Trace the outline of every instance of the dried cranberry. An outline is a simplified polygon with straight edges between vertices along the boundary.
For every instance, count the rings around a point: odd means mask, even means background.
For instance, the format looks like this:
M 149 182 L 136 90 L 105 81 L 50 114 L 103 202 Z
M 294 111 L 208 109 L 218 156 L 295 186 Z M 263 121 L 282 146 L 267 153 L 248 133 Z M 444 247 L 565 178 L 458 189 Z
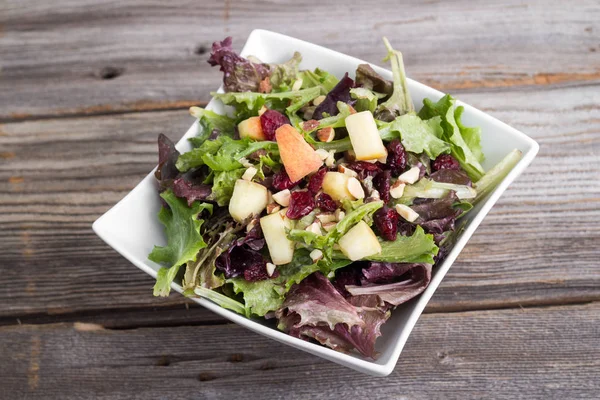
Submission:
M 273 175 L 273 180 L 272 184 L 273 188 L 279 191 L 287 189 L 290 189 L 295 186 L 298 182 L 292 182 L 284 168 L 281 168 L 281 170 Z
M 407 157 L 406 152 L 402 144 L 399 139 L 394 139 L 387 145 L 388 155 L 385 166 L 386 168 L 391 170 L 393 176 L 399 176 L 403 172 L 406 167 L 407 161 Z
M 308 214 L 315 209 L 315 201 L 312 193 L 308 191 L 296 191 L 291 193 L 290 202 L 286 215 L 290 219 L 298 219 Z
M 432 164 L 432 168 L 435 172 L 443 169 L 452 170 L 460 170 L 460 164 L 452 155 L 448 154 L 443 154 L 438 156 Z
M 331 198 L 331 196 L 325 193 L 321 193 L 317 196 L 316 201 L 316 206 L 322 211 L 332 212 L 336 210 L 337 209 L 337 205 L 335 201 Z
M 318 192 L 321 189 L 322 185 L 325 175 L 327 172 L 327 168 L 320 168 L 316 173 L 311 176 L 307 187 L 309 191 L 313 193 L 313 194 Z
M 363 161 L 356 161 L 349 164 L 348 168 L 358 173 L 359 179 L 364 180 L 368 176 L 374 177 L 378 173 L 382 170 L 380 166 L 376 164 Z
M 378 191 L 382 200 L 386 203 L 390 201 L 391 176 L 391 170 L 386 170 L 381 172 L 376 175 L 373 181 L 375 187 Z
M 399 215 L 394 209 L 384 206 L 376 212 L 373 217 L 373 220 L 378 232 L 379 232 L 380 236 L 389 241 L 393 241 L 397 238 Z
M 275 110 L 268 110 L 260 116 L 260 121 L 263 133 L 267 140 L 275 140 L 275 133 L 278 128 L 286 124 L 290 124 L 289 119 L 283 114 Z

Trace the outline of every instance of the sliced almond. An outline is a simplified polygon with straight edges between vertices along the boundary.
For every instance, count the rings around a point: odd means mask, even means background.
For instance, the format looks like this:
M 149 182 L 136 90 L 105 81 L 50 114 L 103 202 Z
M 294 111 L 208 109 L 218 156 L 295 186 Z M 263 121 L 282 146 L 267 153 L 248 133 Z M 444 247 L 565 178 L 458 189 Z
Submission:
M 325 160 L 325 165 L 328 167 L 333 167 L 335 164 L 335 160 L 334 156 L 335 152 L 332 150 L 330 150 L 328 154 L 329 154 L 327 158 Z
M 317 106 L 323 102 L 325 100 L 326 96 L 325 95 L 321 95 L 317 97 L 313 100 L 313 105 Z
M 314 234 L 320 235 L 322 234 L 319 222 L 317 222 L 315 221 L 306 228 L 305 230 L 309 232 L 316 233 Z
M 334 214 L 336 218 L 337 221 L 341 221 L 345 216 L 345 212 L 340 209 L 336 209 L 335 213 Z
M 268 110 L 266 106 L 264 104 L 258 112 L 259 116 L 260 116 L 266 112 Z
M 329 232 L 336 228 L 337 222 L 333 221 L 335 222 L 330 222 L 324 223 L 322 224 L 322 228 L 327 232 Z
M 407 206 L 402 204 L 396 204 L 395 209 L 398 213 L 402 217 L 409 222 L 414 222 L 419 216 L 419 214 L 414 211 L 414 210 Z
M 402 197 L 406 184 L 399 181 L 396 181 L 391 187 L 390 189 L 390 193 L 391 197 L 397 199 L 401 197 Z
M 298 91 L 301 89 L 303 82 L 304 81 L 300 78 L 296 79 L 296 80 L 292 86 L 291 90 L 294 91 Z
M 289 206 L 290 201 L 291 193 L 289 189 L 285 189 L 272 195 L 273 200 L 283 207 L 285 207 Z
M 237 161 L 245 167 L 245 168 L 249 168 L 254 166 L 247 158 L 243 157 L 241 158 Z
M 251 181 L 257 173 L 259 171 L 254 167 L 248 167 L 242 176 L 242 179 L 247 181 Z
M 312 131 L 318 127 L 320 123 L 316 120 L 313 119 L 303 122 L 302 127 L 303 131 L 308 132 Z
M 266 269 L 269 276 L 272 276 L 276 268 L 276 265 L 272 263 L 266 263 Z
M 266 210 L 268 214 L 272 214 L 277 212 L 281 209 L 280 205 L 279 205 L 275 203 L 272 203 L 267 205 Z
M 323 149 L 317 149 L 315 151 L 320 158 L 325 161 L 329 157 L 329 153 L 327 150 Z
M 372 201 L 376 201 L 381 199 L 379 191 L 374 189 L 375 190 L 372 190 L 369 196 L 369 197 Z
M 317 249 L 311 251 L 310 254 L 309 254 L 314 263 L 322 259 L 323 257 L 323 253 L 321 250 Z
M 398 177 L 398 181 L 408 184 L 412 184 L 419 180 L 420 171 L 419 167 L 415 166 L 410 169 L 402 174 Z
M 351 114 L 356 114 L 357 112 L 354 108 L 353 106 L 349 105 L 348 106 L 350 113 Z
M 335 136 L 335 132 L 334 128 L 330 127 L 326 127 L 326 128 L 319 129 L 317 132 L 317 138 L 322 142 L 332 142 Z
M 350 177 L 356 177 L 359 175 L 353 170 L 348 168 L 347 166 L 343 165 L 339 165 L 338 167 L 338 171 Z
M 365 193 L 363 188 L 357 178 L 353 177 L 352 177 L 348 180 L 347 187 L 347 188 L 350 193 L 356 199 L 362 199 L 365 197 Z
M 318 216 L 315 217 L 323 224 L 331 222 L 335 222 L 337 220 L 335 215 L 332 213 L 324 213 L 316 215 Z

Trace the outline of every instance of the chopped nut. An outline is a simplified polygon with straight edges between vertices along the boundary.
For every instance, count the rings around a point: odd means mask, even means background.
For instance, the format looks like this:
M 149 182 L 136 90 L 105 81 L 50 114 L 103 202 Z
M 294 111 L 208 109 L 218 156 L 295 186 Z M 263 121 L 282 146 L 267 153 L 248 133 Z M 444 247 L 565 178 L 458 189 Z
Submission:
M 280 211 L 281 207 L 277 204 L 275 203 L 271 203 L 267 205 L 266 210 L 268 214 L 272 214 L 277 212 Z
M 258 112 L 259 116 L 260 116 L 266 112 L 268 110 L 266 106 L 264 104 Z
M 355 171 L 348 168 L 347 166 L 343 165 L 339 165 L 338 167 L 338 171 L 350 177 L 357 177 L 358 175 Z
M 306 231 L 314 233 L 320 235 L 322 234 L 321 231 L 319 223 L 315 221 L 306 228 L 305 229 Z
M 333 128 L 331 127 L 328 127 L 320 129 L 317 132 L 317 138 L 322 142 L 332 142 L 335 136 L 335 132 Z
M 242 164 L 245 168 L 249 168 L 254 166 L 247 158 L 243 157 L 239 159 L 238 162 Z
M 322 159 L 320 160 L 325 160 L 329 157 L 329 153 L 327 150 L 323 149 L 318 149 L 314 151 L 318 154 L 317 155 Z
M 345 153 L 345 158 L 348 162 L 352 162 L 356 160 L 356 155 L 354 151 L 352 150 L 347 150 Z
M 281 205 L 281 206 L 285 207 L 289 206 L 290 201 L 291 193 L 289 189 L 285 189 L 272 195 L 274 201 Z
M 262 93 L 270 93 L 272 90 L 272 86 L 270 82 L 270 77 L 267 77 L 261 81 L 259 85 L 259 92 Z
M 361 199 L 365 197 L 365 193 L 363 188 L 360 182 L 355 177 L 351 177 L 348 181 L 347 186 L 347 188 L 350 193 L 356 199 Z
M 416 166 L 414 167 L 413 167 L 409 170 L 405 172 L 398 177 L 398 181 L 408 184 L 412 184 L 419 180 L 420 172 L 420 168 Z
M 336 228 L 337 222 L 328 222 L 322 224 L 322 228 L 327 232 L 329 232 Z
M 314 263 L 322 259 L 323 257 L 323 253 L 321 250 L 317 249 L 311 251 L 310 254 L 309 254 Z
M 267 204 L 270 204 L 274 202 L 272 195 L 272 193 L 269 189 L 267 192 Z
M 328 157 L 325 160 L 325 165 L 328 167 L 333 167 L 335 164 L 335 160 L 334 156 L 335 152 L 332 150 L 330 150 L 329 153 Z
M 254 218 L 256 219 L 252 219 L 246 226 L 246 232 L 250 232 L 256 225 L 258 223 L 258 219 Z
M 294 91 L 298 91 L 301 89 L 303 82 L 302 78 L 297 78 L 292 86 L 291 90 Z
M 322 224 L 336 221 L 336 217 L 334 214 L 330 213 L 321 213 L 323 214 L 318 214 L 316 217 Z
M 242 174 L 242 179 L 247 181 L 251 181 L 258 171 L 254 166 L 247 168 L 243 175 Z
M 414 210 L 407 206 L 402 204 L 396 204 L 395 209 L 398 213 L 402 217 L 409 222 L 414 222 L 419 216 L 419 214 L 414 211 Z
M 345 216 L 345 212 L 340 209 L 336 209 L 335 213 L 334 214 L 336 218 L 337 221 L 341 221 Z
M 303 121 L 302 129 L 306 132 L 310 132 L 316 129 L 319 125 L 320 124 L 319 121 L 312 119 L 309 120 L 304 122 Z
M 323 102 L 325 100 L 326 96 L 325 95 L 321 95 L 317 97 L 313 100 L 313 105 L 317 106 Z
M 380 200 L 380 194 L 378 190 L 374 189 L 371 192 L 369 197 L 373 200 L 373 201 Z
M 272 263 L 266 263 L 266 269 L 269 276 L 272 276 L 276 268 L 276 265 Z
M 390 196 L 396 199 L 402 197 L 406 184 L 403 183 L 399 181 L 397 181 L 391 186 L 390 191 Z
M 303 112 L 303 118 L 306 120 L 311 120 L 313 117 L 314 112 L 316 108 L 317 107 L 311 106 L 305 106 L 299 111 Z

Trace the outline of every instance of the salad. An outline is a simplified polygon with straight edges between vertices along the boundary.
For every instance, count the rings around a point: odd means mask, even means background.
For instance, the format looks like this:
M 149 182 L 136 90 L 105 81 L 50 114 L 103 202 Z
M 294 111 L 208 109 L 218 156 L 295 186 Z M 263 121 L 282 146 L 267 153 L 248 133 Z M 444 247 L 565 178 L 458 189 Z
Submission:
M 162 134 L 158 137 L 159 163 L 155 173 L 163 206 L 157 216 L 165 229 L 167 245 L 154 247 L 148 258 L 165 266 L 159 270 L 153 294 L 167 297 L 173 280 L 180 280 L 186 296 L 200 296 L 248 317 L 261 317 L 276 322 L 278 329 L 294 336 L 319 343 L 340 351 L 355 351 L 366 357 L 376 358 L 375 342 L 392 310 L 423 292 L 431 281 L 432 271 L 444 259 L 458 234 L 460 218 L 497 185 L 519 160 L 522 154 L 516 149 L 490 171 L 483 171 L 479 128 L 465 126 L 461 118 L 463 110 L 449 94 L 436 101 L 426 99 L 417 113 L 407 86 L 402 55 L 384 38 L 394 81 L 384 79 L 367 64 L 359 65 L 352 79 L 347 72 L 341 79 L 321 69 L 300 70 L 301 55 L 296 52 L 288 62 L 270 65 L 252 57 L 244 58 L 233 52 L 230 38 L 214 43 L 208 63 L 223 70 L 224 93 L 210 93 L 229 108 L 225 115 L 194 106 L 189 111 L 198 118 L 199 134 L 190 139 L 193 149 L 180 155 L 171 141 Z

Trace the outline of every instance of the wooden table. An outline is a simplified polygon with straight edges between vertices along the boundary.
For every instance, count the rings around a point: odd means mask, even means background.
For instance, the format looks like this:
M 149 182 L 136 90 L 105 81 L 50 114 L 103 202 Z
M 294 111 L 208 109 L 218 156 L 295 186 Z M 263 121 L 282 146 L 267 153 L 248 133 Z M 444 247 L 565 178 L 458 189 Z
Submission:
M 0 398 L 118 399 L 179 398 L 428 399 L 577 399 L 600 398 L 600 2 L 594 1 L 406 2 L 380 0 L 375 4 L 309 0 L 305 2 L 199 1 L 67 1 L 0 0 Z M 239 50 L 251 30 L 260 27 L 289 34 L 381 65 L 383 34 L 403 51 L 410 77 L 453 94 L 534 137 L 542 147 L 531 167 L 508 189 L 465 248 L 416 326 L 393 374 L 385 379 L 369 377 L 282 345 L 242 329 L 176 295 L 163 299 L 151 297 L 152 280 L 95 237 L 90 224 L 134 187 L 156 163 L 156 137 L 161 131 L 178 140 L 192 122 L 186 108 L 209 100 L 209 91 L 219 86 L 220 72 L 206 64 L 211 42 L 231 34 Z

